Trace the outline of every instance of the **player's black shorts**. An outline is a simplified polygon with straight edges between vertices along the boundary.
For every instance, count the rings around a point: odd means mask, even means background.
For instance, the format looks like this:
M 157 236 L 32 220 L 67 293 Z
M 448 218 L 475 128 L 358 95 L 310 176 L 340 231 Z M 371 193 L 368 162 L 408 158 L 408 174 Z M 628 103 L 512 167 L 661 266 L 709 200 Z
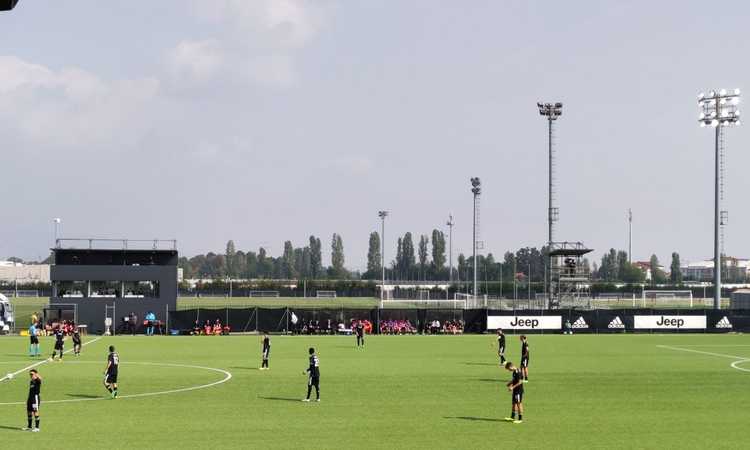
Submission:
M 522 368 L 528 368 L 529 364 L 529 358 L 527 355 L 526 357 L 522 357 L 520 364 Z
M 504 354 L 505 352 L 505 348 L 506 347 L 502 346 L 498 348 L 498 354 Z
M 40 398 L 37 396 L 36 398 L 32 397 L 28 398 L 27 401 L 27 412 L 38 412 L 41 402 Z
M 515 404 L 522 403 L 523 397 L 523 391 L 513 391 L 512 396 L 512 403 Z
M 262 359 L 264 360 L 268 360 L 270 355 L 270 349 L 267 349 L 263 351 L 262 355 Z
M 60 350 L 61 352 L 64 348 L 64 344 L 61 342 L 56 342 L 54 348 L 56 350 Z
M 79 339 L 75 339 L 74 337 L 73 342 L 73 344 L 76 345 L 81 345 L 81 340 Z
M 319 386 L 319 377 L 312 377 L 312 376 L 308 378 L 308 384 L 311 386 Z
M 113 383 L 117 383 L 118 373 L 117 371 L 111 371 L 106 374 L 105 379 L 105 383 L 111 384 Z
M 39 344 L 39 341 L 37 336 L 30 336 L 30 342 L 32 345 Z

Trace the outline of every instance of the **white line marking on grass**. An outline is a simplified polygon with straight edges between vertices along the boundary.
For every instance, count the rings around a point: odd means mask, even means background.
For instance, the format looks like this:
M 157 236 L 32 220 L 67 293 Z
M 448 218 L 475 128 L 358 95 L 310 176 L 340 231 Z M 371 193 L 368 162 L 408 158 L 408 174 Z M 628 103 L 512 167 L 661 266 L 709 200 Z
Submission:
M 117 399 L 136 398 L 155 396 L 179 393 L 203 389 L 219 385 L 229 381 L 232 377 L 231 373 L 223 369 L 193 365 L 170 363 L 136 362 L 122 362 L 121 365 L 139 365 L 158 366 L 199 369 L 217 372 L 223 374 L 224 378 L 214 382 L 206 384 L 162 391 L 141 393 L 135 394 L 118 395 Z M 62 400 L 45 400 L 44 404 L 57 403 L 70 403 L 88 401 L 97 401 L 110 399 L 109 395 L 104 397 L 68 399 Z M 99 364 L 99 362 L 91 361 L 73 361 L 67 364 Z M 0 406 L 17 405 L 25 404 L 22 402 L 6 402 L 0 404 Z
M 1 378 L 0 377 L 0 382 L 8 380 L 22 372 L 29 370 L 38 366 L 46 363 L 52 361 L 52 358 L 50 357 L 37 362 L 24 368 L 12 373 L 7 374 Z M 82 347 L 95 342 L 103 338 L 102 337 L 98 337 L 94 339 L 86 342 L 82 344 Z M 63 355 L 67 354 L 73 351 L 73 348 L 63 352 Z
M 750 369 L 739 367 L 737 366 L 746 362 L 750 362 L 750 358 L 741 356 L 724 354 L 718 353 L 695 350 L 671 346 L 663 345 L 657 345 L 657 347 L 666 349 L 702 354 L 712 356 L 722 357 L 726 358 L 737 359 L 729 365 L 730 367 L 742 371 L 750 372 Z

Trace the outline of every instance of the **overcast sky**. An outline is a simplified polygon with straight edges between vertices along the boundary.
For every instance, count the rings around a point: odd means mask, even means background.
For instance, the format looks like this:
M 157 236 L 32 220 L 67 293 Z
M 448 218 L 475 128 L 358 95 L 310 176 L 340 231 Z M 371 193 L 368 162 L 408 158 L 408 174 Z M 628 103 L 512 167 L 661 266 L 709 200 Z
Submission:
M 634 259 L 646 259 L 654 251 L 665 263 L 675 249 L 688 261 L 712 257 L 713 201 L 713 131 L 698 128 L 696 94 L 713 87 L 748 88 L 750 3 L 737 1 L 715 8 L 704 2 L 417 1 L 167 0 L 148 2 L 85 0 L 21 0 L 15 11 L 0 14 L 0 169 L 3 196 L 0 218 L 0 257 L 44 258 L 53 238 L 52 217 L 62 217 L 62 237 L 177 238 L 182 255 L 222 250 L 229 238 L 243 251 L 263 245 L 274 255 L 282 253 L 284 239 L 302 247 L 310 234 L 320 235 L 327 251 L 334 231 L 343 236 L 347 267 L 364 268 L 368 234 L 379 228 L 378 209 L 388 209 L 386 253 L 392 259 L 397 235 L 443 229 L 449 212 L 455 216 L 454 253 L 471 249 L 471 176 L 482 178 L 481 240 L 498 258 L 506 249 L 542 245 L 546 239 L 546 124 L 535 108 L 537 100 L 565 102 L 557 128 L 559 221 L 557 240 L 580 240 L 596 250 L 595 260 L 610 247 L 627 249 L 627 208 L 634 209 Z M 750 257 L 750 208 L 746 208 L 749 129 L 741 127 L 727 131 L 727 254 Z

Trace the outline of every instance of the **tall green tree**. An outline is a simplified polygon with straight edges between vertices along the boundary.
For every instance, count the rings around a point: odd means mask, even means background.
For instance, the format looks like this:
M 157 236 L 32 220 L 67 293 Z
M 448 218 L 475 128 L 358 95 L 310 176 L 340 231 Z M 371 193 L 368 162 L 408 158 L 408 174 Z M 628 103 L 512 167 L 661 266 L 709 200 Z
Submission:
M 321 241 L 313 235 L 309 236 L 310 258 L 310 274 L 313 279 L 319 278 L 322 274 L 322 254 Z
M 457 260 L 458 279 L 465 281 L 468 281 L 467 272 L 469 268 L 469 265 L 466 258 L 463 253 L 459 253 Z
M 432 232 L 432 262 L 433 270 L 436 280 L 441 278 L 447 258 L 446 257 L 446 245 L 444 233 L 440 230 L 434 229 Z
M 666 282 L 666 277 L 664 273 L 660 268 L 660 264 L 658 259 L 656 255 L 652 254 L 650 258 L 650 262 L 651 278 L 652 284 L 662 284 Z
M 236 277 L 235 258 L 236 252 L 235 245 L 233 240 L 229 240 L 226 245 L 225 257 L 226 263 L 226 274 L 230 277 Z
M 284 246 L 284 250 L 282 258 L 282 278 L 289 279 L 294 279 L 297 275 L 295 265 L 295 251 L 291 241 L 285 241 Z
M 628 253 L 621 250 L 616 253 L 617 277 L 617 279 L 621 281 L 627 282 L 629 268 Z
M 263 247 L 259 247 L 257 262 L 258 268 L 258 277 L 263 278 L 268 277 L 272 275 L 273 266 L 267 255 L 267 251 Z
M 404 236 L 402 242 L 402 269 L 405 279 L 414 279 L 413 275 L 416 264 L 415 249 L 412 234 L 408 231 Z
M 381 252 L 381 244 L 380 237 L 378 232 L 372 232 L 369 238 L 369 242 L 367 258 L 367 270 L 365 277 L 369 279 L 375 279 L 380 277 L 382 269 L 381 260 L 382 257 Z
M 426 271 L 429 252 L 428 246 L 430 241 L 426 235 L 420 235 L 420 238 L 418 246 L 418 252 L 419 264 L 421 279 L 425 280 L 426 276 Z
M 332 237 L 331 248 L 331 267 L 333 276 L 338 279 L 346 278 L 344 251 L 343 241 L 340 235 L 334 233 Z
M 679 253 L 673 252 L 671 256 L 672 258 L 670 269 L 670 280 L 672 284 L 678 284 L 682 283 L 682 275 L 680 267 L 681 266 Z

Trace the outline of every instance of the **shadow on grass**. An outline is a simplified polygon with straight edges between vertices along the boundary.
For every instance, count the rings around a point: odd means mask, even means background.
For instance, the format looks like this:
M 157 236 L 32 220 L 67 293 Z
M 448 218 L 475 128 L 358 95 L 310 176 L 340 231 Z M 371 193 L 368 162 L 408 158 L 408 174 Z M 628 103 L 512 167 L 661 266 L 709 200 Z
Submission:
M 268 400 L 281 401 L 296 402 L 300 402 L 301 400 L 300 398 L 280 397 L 268 397 L 260 396 L 257 398 Z
M 468 416 L 447 416 L 443 418 L 446 419 L 455 419 L 471 421 L 475 421 L 496 422 L 503 422 L 505 421 L 501 419 L 487 418 Z
M 477 362 L 465 362 L 464 364 L 468 365 L 485 366 L 493 366 L 500 367 L 497 363 L 493 363 Z
M 13 427 L 12 426 L 0 425 L 0 429 L 9 430 L 21 431 L 21 428 L 17 426 Z
M 70 394 L 65 394 L 69 397 L 78 398 L 91 398 L 89 399 L 97 398 L 101 398 L 103 397 L 99 395 L 81 394 L 72 394 L 68 393 Z

